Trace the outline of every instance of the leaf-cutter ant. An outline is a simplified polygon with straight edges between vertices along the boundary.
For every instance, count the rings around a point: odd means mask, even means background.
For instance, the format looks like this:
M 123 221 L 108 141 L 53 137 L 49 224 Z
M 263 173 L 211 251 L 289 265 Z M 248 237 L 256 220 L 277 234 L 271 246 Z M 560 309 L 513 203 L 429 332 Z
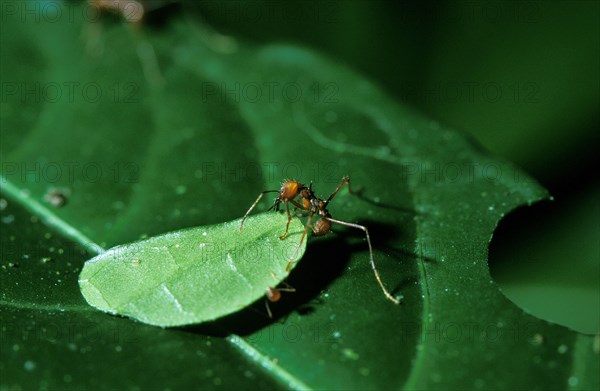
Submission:
M 269 306 L 269 302 L 278 302 L 281 298 L 281 292 L 295 292 L 295 288 L 286 283 L 285 281 L 280 282 L 286 286 L 277 288 L 273 287 L 268 287 L 265 292 L 266 299 L 265 301 L 265 305 L 269 318 L 272 318 L 272 313 Z M 271 275 L 276 279 L 275 275 L 272 271 Z
M 279 190 L 266 190 L 260 193 L 258 197 L 246 213 L 240 224 L 240 232 L 243 228 L 244 222 L 250 213 L 266 193 L 274 192 L 278 193 L 273 205 L 269 210 L 273 209 L 278 212 L 282 202 L 285 205 L 288 218 L 285 231 L 280 237 L 282 240 L 286 238 L 288 234 L 289 225 L 292 219 L 289 207 L 290 202 L 295 207 L 294 211 L 298 209 L 308 212 L 308 220 L 297 247 L 289 261 L 286 270 L 289 271 L 304 240 L 313 218 L 316 214 L 319 218 L 312 226 L 312 231 L 315 236 L 323 236 L 331 231 L 331 224 L 335 223 L 349 227 L 356 228 L 364 231 L 368 244 L 370 256 L 370 263 L 376 279 L 386 297 L 397 305 L 401 302 L 390 294 L 384 285 L 374 263 L 373 252 L 368 229 L 364 226 L 339 220 L 333 219 L 330 213 L 327 209 L 328 205 L 343 186 L 347 184 L 350 193 L 353 193 L 350 183 L 350 176 L 345 176 L 334 192 L 326 200 L 316 197 L 312 189 L 312 182 L 307 186 L 295 180 L 287 180 L 283 182 Z

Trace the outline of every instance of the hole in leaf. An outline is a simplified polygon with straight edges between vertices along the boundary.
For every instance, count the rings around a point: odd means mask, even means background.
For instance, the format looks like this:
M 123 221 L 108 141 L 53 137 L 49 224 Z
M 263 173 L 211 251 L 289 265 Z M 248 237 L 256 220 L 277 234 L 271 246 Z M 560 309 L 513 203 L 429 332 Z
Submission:
M 502 220 L 496 230 L 490 246 L 489 257 L 490 273 L 499 285 L 502 292 L 512 301 L 527 312 L 542 319 L 588 334 L 597 334 L 600 323 L 600 300 L 598 296 L 600 268 L 598 261 L 599 245 L 597 238 L 597 223 L 590 221 L 598 216 L 598 205 L 590 199 L 589 205 L 584 206 L 566 205 L 560 201 L 552 202 L 542 202 L 530 207 L 523 207 L 514 211 Z

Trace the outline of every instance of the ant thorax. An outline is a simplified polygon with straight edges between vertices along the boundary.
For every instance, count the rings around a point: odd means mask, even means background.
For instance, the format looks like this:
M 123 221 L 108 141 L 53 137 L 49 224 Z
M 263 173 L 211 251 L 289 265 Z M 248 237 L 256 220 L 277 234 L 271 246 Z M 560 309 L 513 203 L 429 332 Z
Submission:
M 301 189 L 300 196 L 305 199 L 311 200 L 315 198 L 316 198 L 314 194 L 310 188 L 305 187 Z
M 310 199 L 310 203 L 312 207 L 312 208 L 315 213 L 321 210 L 321 208 L 320 207 L 322 203 L 319 199 L 315 197 Z

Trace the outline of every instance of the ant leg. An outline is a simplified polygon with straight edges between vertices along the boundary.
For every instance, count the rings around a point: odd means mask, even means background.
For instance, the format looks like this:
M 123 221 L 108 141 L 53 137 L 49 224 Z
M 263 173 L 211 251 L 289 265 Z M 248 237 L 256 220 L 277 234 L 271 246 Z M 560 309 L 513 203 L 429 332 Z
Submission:
M 278 238 L 281 240 L 285 239 L 287 237 L 290 223 L 292 219 L 289 208 L 289 203 L 286 199 L 285 203 L 288 220 L 287 221 L 285 232 Z
M 281 292 L 295 292 L 296 290 L 288 284 L 282 281 L 281 283 L 285 284 L 287 286 L 284 288 L 275 288 L 271 287 L 267 288 L 265 303 L 265 305 L 269 318 L 271 319 L 273 318 L 271 310 L 270 311 L 269 301 L 274 302 L 279 301 L 281 296 Z M 275 278 L 274 274 L 272 273 L 273 277 Z
M 308 216 L 308 220 L 304 230 L 300 239 L 300 241 L 294 253 L 290 259 L 286 268 L 286 272 L 290 271 L 291 267 L 295 261 L 294 261 L 302 244 L 307 233 L 309 227 L 311 223 L 314 213 L 312 213 Z
M 296 213 L 297 209 L 299 209 L 303 211 L 308 212 L 310 208 L 309 206 L 306 206 L 299 203 L 296 200 L 292 199 L 287 200 L 292 203 L 294 206 L 294 214 L 296 217 Z M 305 217 L 308 215 L 303 215 L 301 216 Z
M 349 192 L 352 193 L 354 193 L 353 192 L 350 185 L 350 180 L 349 176 L 345 176 L 340 183 L 337 188 L 329 197 L 325 202 L 326 206 L 335 196 L 341 189 L 345 184 L 348 184 Z
M 250 213 L 258 203 L 261 199 L 265 193 L 274 192 L 278 192 L 278 190 L 266 190 L 262 192 L 261 192 L 255 202 L 253 203 L 244 216 L 240 224 L 240 231 L 242 231 L 243 226 L 244 222 Z
M 288 200 L 297 208 L 302 210 L 307 211 L 309 210 L 309 206 L 305 206 L 299 203 L 295 200 L 293 199 Z
M 268 303 L 268 301 L 269 300 L 265 299 L 265 305 L 268 315 L 269 319 L 272 319 L 273 318 L 272 313 L 270 309 L 270 307 Z
M 290 199 L 285 201 L 287 214 L 288 216 L 288 220 L 286 225 L 286 229 L 284 234 L 280 236 L 281 241 L 282 240 L 286 238 L 288 234 L 289 225 L 292 219 L 292 217 L 290 213 L 289 208 L 288 202 L 291 202 L 294 206 L 294 216 L 296 215 L 296 211 L 297 209 L 308 210 L 308 208 L 306 208 L 293 199 Z
M 281 288 L 277 288 L 279 291 L 284 292 L 296 292 L 296 289 L 290 285 L 283 281 L 281 283 L 285 285 L 285 287 Z
M 387 298 L 396 304 L 400 304 L 400 301 L 391 295 L 385 287 L 376 268 L 374 261 L 372 247 L 369 234 L 367 228 L 361 225 L 355 224 L 333 219 L 328 217 L 323 217 L 332 222 L 342 225 L 355 228 L 360 229 L 364 231 L 367 239 L 370 255 L 370 263 L 373 271 L 375 275 L 376 279 L 383 291 L 383 292 Z
M 285 288 L 277 288 L 277 290 L 284 292 L 295 292 L 296 290 L 296 289 L 284 281 L 280 281 L 280 283 L 285 285 Z M 277 278 L 274 272 L 271 272 L 272 277 L 277 280 Z

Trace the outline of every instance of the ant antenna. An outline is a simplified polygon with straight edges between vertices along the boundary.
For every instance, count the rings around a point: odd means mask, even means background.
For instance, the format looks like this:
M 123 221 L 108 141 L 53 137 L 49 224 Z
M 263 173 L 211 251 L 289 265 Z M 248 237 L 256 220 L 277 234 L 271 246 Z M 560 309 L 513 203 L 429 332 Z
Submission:
M 296 257 L 307 233 L 308 229 L 309 228 L 314 215 L 315 214 L 311 212 L 308 217 L 308 220 L 304 230 L 300 239 L 300 241 L 294 252 L 292 256 L 289 260 L 288 264 L 286 268 L 286 272 L 289 272 L 291 269 L 291 267 L 295 262 Z
M 261 192 L 255 202 L 253 203 L 244 216 L 240 224 L 240 231 L 242 231 L 243 227 L 243 225 L 248 216 L 264 195 L 264 194 L 272 192 L 280 192 L 277 190 L 266 190 Z M 272 208 L 275 207 L 278 209 L 278 198 Z

